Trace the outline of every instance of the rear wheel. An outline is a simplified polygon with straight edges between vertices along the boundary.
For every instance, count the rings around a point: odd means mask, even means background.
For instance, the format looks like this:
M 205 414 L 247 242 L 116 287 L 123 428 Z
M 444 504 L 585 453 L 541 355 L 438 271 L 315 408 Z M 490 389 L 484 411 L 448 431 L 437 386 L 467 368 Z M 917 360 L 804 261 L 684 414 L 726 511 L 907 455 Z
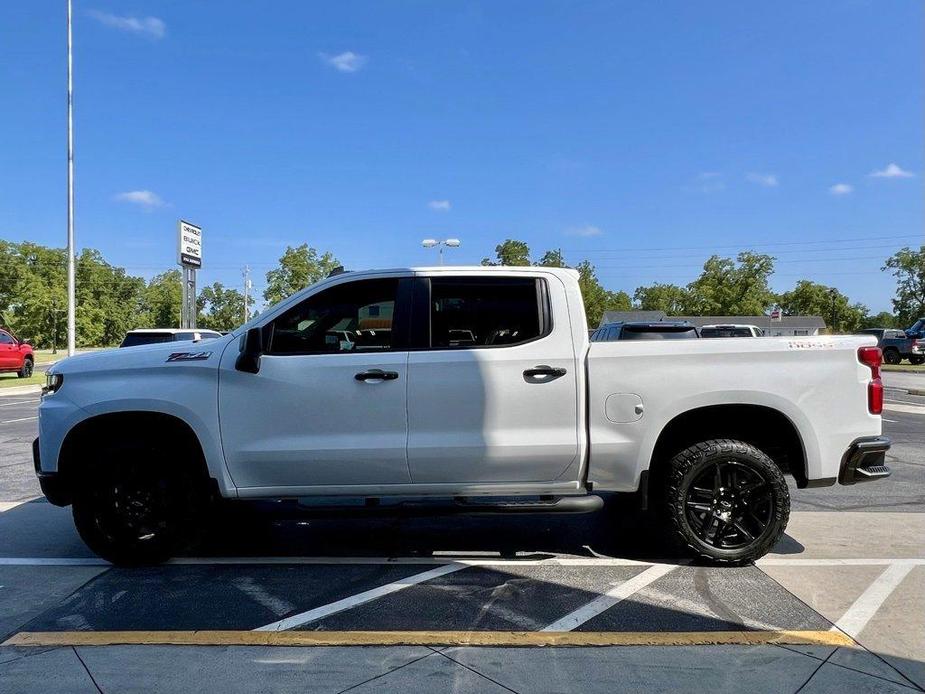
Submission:
M 33 375 L 34 367 L 33 360 L 28 358 L 24 360 L 23 366 L 17 373 L 18 378 L 29 378 Z
M 920 365 L 925 363 L 925 356 L 913 356 L 909 358 L 909 362 L 913 365 Z
M 885 363 L 890 364 L 898 364 L 901 362 L 902 358 L 899 352 L 894 348 L 887 348 L 883 353 L 883 358 Z
M 134 441 L 112 444 L 97 453 L 98 457 L 82 474 L 73 501 L 73 516 L 78 532 L 89 548 L 104 559 L 120 565 L 156 564 L 166 560 L 190 542 L 199 528 L 199 514 L 207 498 L 191 471 L 196 468 L 184 461 L 171 460 L 157 444 Z
M 766 455 L 752 445 L 739 441 L 720 439 L 695 444 L 674 456 L 669 463 L 667 491 L 667 508 L 673 530 L 685 545 L 699 555 L 716 563 L 741 564 L 754 561 L 770 551 L 782 536 L 789 518 L 790 502 L 788 487 L 779 467 Z

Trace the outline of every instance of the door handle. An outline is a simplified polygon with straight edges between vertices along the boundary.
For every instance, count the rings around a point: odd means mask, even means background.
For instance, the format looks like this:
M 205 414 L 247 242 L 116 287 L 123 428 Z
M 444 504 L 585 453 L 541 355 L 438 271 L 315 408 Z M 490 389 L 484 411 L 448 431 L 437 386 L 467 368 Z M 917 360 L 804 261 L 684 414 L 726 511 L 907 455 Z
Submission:
M 378 369 L 371 369 L 366 371 L 355 374 L 355 379 L 358 381 L 381 380 L 394 380 L 398 378 L 399 374 L 394 371 L 385 371 Z
M 539 365 L 533 368 L 524 370 L 522 375 L 526 378 L 533 378 L 543 376 L 547 376 L 557 378 L 565 375 L 568 371 L 564 368 L 558 367 L 552 367 L 545 365 Z

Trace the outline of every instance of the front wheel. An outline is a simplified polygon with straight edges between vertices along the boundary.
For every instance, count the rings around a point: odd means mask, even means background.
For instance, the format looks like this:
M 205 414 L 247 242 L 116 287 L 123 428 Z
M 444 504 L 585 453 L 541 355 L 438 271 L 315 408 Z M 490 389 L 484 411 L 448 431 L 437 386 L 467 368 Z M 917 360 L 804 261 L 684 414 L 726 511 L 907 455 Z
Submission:
M 202 509 L 202 495 L 196 491 L 201 488 L 191 476 L 168 464 L 154 445 L 113 445 L 100 453 L 100 458 L 82 480 L 75 492 L 72 513 L 78 533 L 91 550 L 103 558 L 117 565 L 142 565 L 159 563 L 167 560 L 197 534 L 199 513 Z
M 885 363 L 893 365 L 899 364 L 902 360 L 900 353 L 894 348 L 889 348 L 883 351 L 883 359 Z
M 778 466 L 765 454 L 753 446 L 740 441 L 721 439 L 707 441 L 693 445 L 674 456 L 669 463 L 666 503 L 671 525 L 681 541 L 698 555 L 717 563 L 738 565 L 755 561 L 771 550 L 783 535 L 789 518 L 790 500 L 787 484 Z
M 33 361 L 30 359 L 25 359 L 22 367 L 17 373 L 18 378 L 30 378 L 33 374 L 34 368 Z

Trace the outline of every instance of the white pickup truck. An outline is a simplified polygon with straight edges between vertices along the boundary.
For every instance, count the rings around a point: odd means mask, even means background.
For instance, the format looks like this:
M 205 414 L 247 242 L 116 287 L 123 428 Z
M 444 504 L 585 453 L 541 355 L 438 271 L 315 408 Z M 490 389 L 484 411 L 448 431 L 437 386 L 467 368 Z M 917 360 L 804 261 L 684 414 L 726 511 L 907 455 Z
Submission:
M 211 499 L 303 499 L 309 497 L 366 497 L 371 505 L 404 497 L 444 499 L 463 512 L 585 512 L 600 509 L 605 495 L 633 492 L 695 553 L 719 563 L 743 563 L 761 557 L 783 535 L 791 503 L 784 473 L 800 488 L 854 483 L 889 476 L 883 461 L 890 442 L 881 436 L 880 352 L 870 336 L 707 340 L 590 342 L 576 271 L 567 269 L 442 267 L 340 273 L 299 292 L 227 336 L 202 342 L 175 342 L 80 355 L 59 362 L 48 371 L 34 447 L 35 468 L 49 502 L 70 505 L 81 537 L 101 556 L 125 565 L 169 558 L 193 532 Z

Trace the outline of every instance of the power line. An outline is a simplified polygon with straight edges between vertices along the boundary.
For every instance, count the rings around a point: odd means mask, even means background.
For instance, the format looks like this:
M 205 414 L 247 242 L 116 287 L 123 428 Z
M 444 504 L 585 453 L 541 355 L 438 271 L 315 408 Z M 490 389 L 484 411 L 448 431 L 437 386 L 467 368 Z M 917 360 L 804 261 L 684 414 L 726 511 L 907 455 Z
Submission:
M 832 240 L 779 242 L 757 243 L 746 242 L 738 244 L 722 245 L 713 244 L 701 246 L 680 247 L 676 246 L 643 248 L 635 247 L 626 247 L 591 249 L 560 249 L 564 252 L 590 253 L 605 252 L 669 251 L 690 250 L 731 249 L 745 249 L 784 246 L 793 246 L 827 244 L 848 243 L 858 241 L 866 241 L 923 238 L 921 233 L 912 235 L 898 235 L 858 237 Z

